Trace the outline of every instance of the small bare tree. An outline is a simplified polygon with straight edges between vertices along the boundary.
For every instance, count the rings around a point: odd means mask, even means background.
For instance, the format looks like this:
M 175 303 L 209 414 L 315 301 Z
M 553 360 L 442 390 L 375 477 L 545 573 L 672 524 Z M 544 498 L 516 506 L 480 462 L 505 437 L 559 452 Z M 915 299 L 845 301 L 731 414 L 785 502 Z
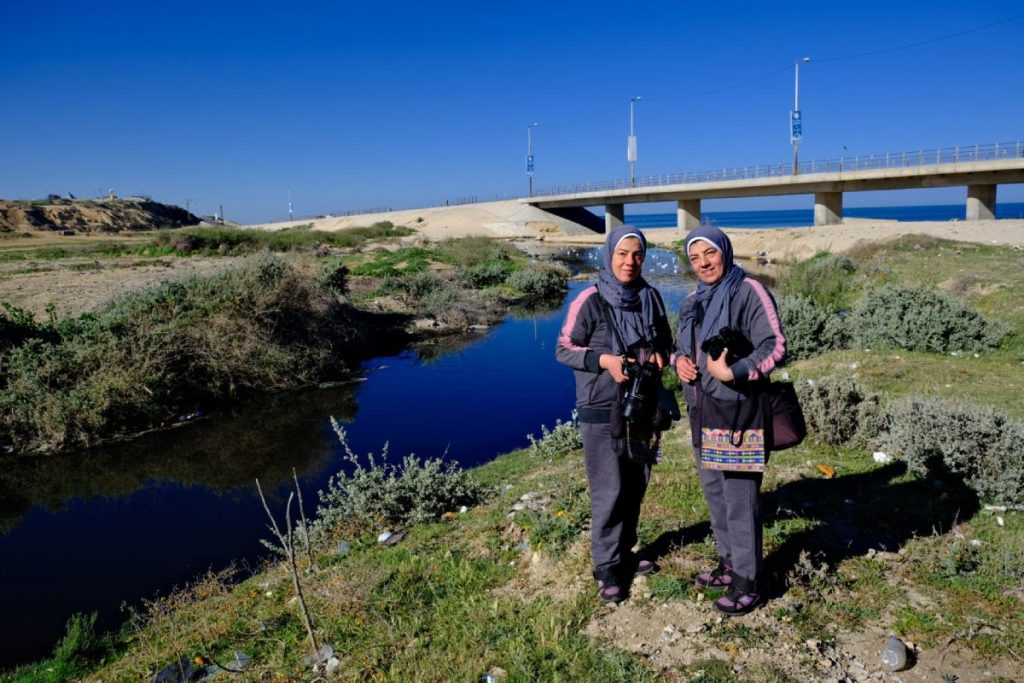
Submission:
M 285 524 L 286 528 L 286 534 L 281 531 L 266 501 L 258 479 L 255 480 L 262 504 L 271 523 L 268 527 L 277 539 L 287 558 L 291 575 L 292 575 L 294 588 L 314 657 L 318 656 L 320 649 L 314 631 L 302 590 L 297 567 L 291 516 L 291 506 L 296 493 L 290 493 L 286 506 Z

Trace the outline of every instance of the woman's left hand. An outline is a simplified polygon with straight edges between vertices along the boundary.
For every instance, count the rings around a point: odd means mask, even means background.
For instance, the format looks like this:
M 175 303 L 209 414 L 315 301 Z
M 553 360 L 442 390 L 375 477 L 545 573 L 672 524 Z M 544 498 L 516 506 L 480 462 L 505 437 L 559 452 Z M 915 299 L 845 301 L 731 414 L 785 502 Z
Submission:
M 724 349 L 716 361 L 709 356 L 707 360 L 707 371 L 715 378 L 722 382 L 730 382 L 734 380 L 734 375 L 726 360 L 728 353 L 728 349 Z

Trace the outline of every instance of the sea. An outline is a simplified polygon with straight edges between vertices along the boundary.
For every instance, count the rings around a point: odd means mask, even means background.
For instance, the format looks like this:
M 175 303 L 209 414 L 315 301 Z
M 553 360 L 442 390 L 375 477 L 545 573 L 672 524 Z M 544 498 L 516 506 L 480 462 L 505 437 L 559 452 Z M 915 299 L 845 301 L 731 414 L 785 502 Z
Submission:
M 702 221 L 718 227 L 739 228 L 756 228 L 812 226 L 814 222 L 814 209 L 788 209 L 784 210 L 702 212 Z M 843 216 L 847 218 L 867 218 L 904 221 L 936 221 L 965 220 L 966 206 L 962 204 L 871 207 L 844 207 Z M 677 213 L 646 213 L 626 214 L 626 223 L 642 228 L 677 227 Z M 996 203 L 996 219 L 1024 218 L 1024 202 Z

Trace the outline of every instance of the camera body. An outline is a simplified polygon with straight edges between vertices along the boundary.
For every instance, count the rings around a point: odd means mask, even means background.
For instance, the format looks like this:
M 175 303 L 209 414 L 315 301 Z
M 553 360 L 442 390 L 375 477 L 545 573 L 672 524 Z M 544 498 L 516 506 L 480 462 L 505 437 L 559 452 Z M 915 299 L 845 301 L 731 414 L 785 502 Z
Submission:
M 657 388 L 660 377 L 660 371 L 654 363 L 642 363 L 635 361 L 625 360 L 623 364 L 623 373 L 629 380 L 625 393 L 622 399 L 622 416 L 629 423 L 644 422 L 650 422 L 653 418 L 658 400 Z
M 728 359 L 737 359 L 745 357 L 751 353 L 753 349 L 752 345 L 741 333 L 727 326 L 721 328 L 718 334 L 705 340 L 701 345 L 701 350 L 714 360 L 718 360 L 724 350 L 729 349 Z

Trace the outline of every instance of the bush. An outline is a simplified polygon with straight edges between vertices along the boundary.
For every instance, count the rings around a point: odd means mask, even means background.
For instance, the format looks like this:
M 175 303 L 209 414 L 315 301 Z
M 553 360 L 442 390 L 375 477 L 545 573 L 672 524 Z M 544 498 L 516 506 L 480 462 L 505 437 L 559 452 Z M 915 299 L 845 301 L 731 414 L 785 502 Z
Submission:
M 1009 330 L 1003 323 L 986 321 L 981 315 L 960 301 L 932 289 L 895 285 L 886 285 L 865 297 L 850 314 L 849 325 L 855 345 L 867 348 L 894 348 L 938 352 L 977 350 L 995 347 Z
M 780 315 L 786 340 L 786 358 L 791 361 L 805 359 L 831 350 L 845 347 L 848 341 L 848 333 L 843 319 L 830 308 L 820 305 L 813 299 L 802 294 L 781 296 L 778 301 Z
M 518 249 L 510 245 L 497 242 L 488 237 L 478 236 L 471 236 L 462 238 L 445 240 L 436 246 L 438 257 L 441 261 L 455 266 L 470 267 L 486 261 L 508 261 L 517 255 L 521 255 Z
M 0 422 L 18 451 L 91 443 L 98 437 L 107 437 L 160 423 L 194 409 L 197 404 L 273 389 L 310 384 L 336 371 L 347 355 L 358 349 L 364 334 L 352 322 L 352 314 L 311 280 L 274 255 L 264 253 L 210 277 L 194 277 L 135 292 L 96 312 L 54 323 L 57 336 L 51 341 L 35 338 L 5 352 L 0 359 Z
M 320 262 L 318 269 L 318 275 L 321 283 L 330 290 L 339 294 L 344 294 L 347 289 L 347 280 L 349 272 L 347 268 L 340 257 L 329 257 Z
M 851 299 L 855 295 L 857 267 L 851 259 L 844 255 L 834 255 L 827 252 L 820 252 L 813 257 L 795 265 L 780 282 L 780 291 L 785 294 L 804 296 L 825 309 L 846 307 L 851 303 Z
M 505 281 L 507 285 L 527 295 L 540 297 L 564 294 L 567 288 L 568 270 L 560 266 L 531 266 L 512 273 Z
M 1020 446 L 1024 441 L 1024 422 L 1013 420 L 987 407 L 954 404 L 934 398 L 907 398 L 895 401 L 888 406 L 887 428 L 877 441 L 882 450 L 903 458 L 911 469 L 922 474 L 941 477 L 951 475 L 961 480 L 982 497 L 1013 505 L 1024 503 L 1024 463 L 1019 456 Z
M 808 428 L 820 441 L 834 446 L 861 445 L 877 432 L 881 414 L 878 397 L 863 391 L 853 377 L 826 376 L 820 379 L 797 383 L 796 387 Z
M 379 463 L 372 453 L 367 456 L 367 466 L 363 466 L 358 456 L 350 450 L 344 428 L 332 416 L 331 423 L 346 453 L 346 459 L 354 468 L 351 473 L 339 472 L 330 479 L 327 490 L 319 492 L 320 505 L 318 518 L 314 524 L 314 532 L 322 538 L 336 529 L 366 531 L 379 529 L 383 525 L 404 525 L 436 520 L 446 512 L 456 511 L 460 506 L 474 506 L 484 497 L 485 489 L 470 473 L 462 471 L 456 462 L 444 462 L 441 458 L 421 461 L 414 455 L 407 455 L 399 466 L 383 462 L 387 457 L 386 446 Z
M 535 438 L 533 434 L 527 435 L 530 445 L 530 450 L 533 455 L 546 459 L 552 459 L 563 456 L 583 448 L 583 442 L 575 409 L 569 422 L 562 422 L 560 419 L 556 420 L 554 428 L 549 431 L 545 424 L 541 426 L 541 435 L 539 439 Z
M 507 259 L 492 259 L 471 266 L 458 268 L 456 272 L 456 278 L 467 287 L 477 289 L 494 286 L 504 283 L 515 268 L 514 263 Z

